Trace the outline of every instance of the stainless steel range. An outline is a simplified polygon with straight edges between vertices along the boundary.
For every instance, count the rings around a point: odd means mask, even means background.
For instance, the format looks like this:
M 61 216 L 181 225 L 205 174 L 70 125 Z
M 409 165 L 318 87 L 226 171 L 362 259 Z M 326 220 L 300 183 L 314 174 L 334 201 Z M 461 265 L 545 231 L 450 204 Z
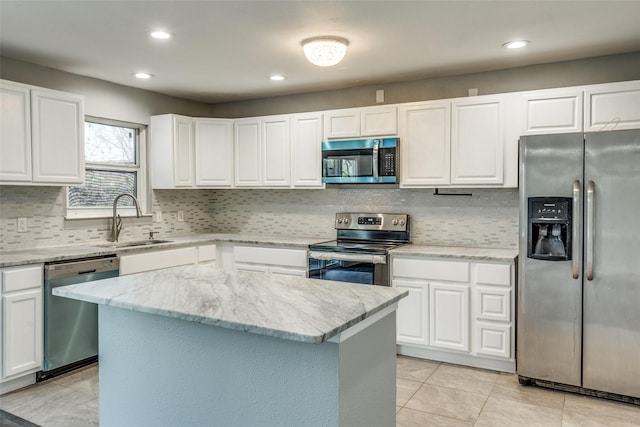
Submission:
M 388 255 L 390 250 L 410 242 L 409 214 L 370 213 L 337 213 L 335 220 L 335 227 L 337 231 L 337 239 L 309 246 L 308 267 L 308 278 L 340 281 L 372 285 L 390 286 Z

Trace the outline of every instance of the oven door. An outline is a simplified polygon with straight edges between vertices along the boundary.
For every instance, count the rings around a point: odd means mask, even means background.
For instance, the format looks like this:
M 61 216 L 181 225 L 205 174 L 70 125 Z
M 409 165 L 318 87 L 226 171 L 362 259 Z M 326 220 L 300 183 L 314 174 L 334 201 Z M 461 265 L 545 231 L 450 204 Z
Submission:
M 317 279 L 338 281 L 370 285 L 389 286 L 388 268 L 386 255 L 371 254 L 362 254 L 335 252 L 328 252 L 310 251 L 308 259 L 308 277 Z

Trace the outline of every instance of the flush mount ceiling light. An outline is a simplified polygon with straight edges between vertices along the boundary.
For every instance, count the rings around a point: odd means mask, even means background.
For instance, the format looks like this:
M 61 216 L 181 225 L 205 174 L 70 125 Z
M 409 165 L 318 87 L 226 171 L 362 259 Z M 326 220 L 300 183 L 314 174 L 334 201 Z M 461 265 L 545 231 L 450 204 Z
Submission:
M 285 76 L 281 75 L 273 75 L 269 76 L 269 79 L 273 81 L 281 81 L 285 80 Z
M 307 59 L 314 65 L 325 67 L 332 66 L 338 64 L 344 57 L 349 43 L 347 40 L 339 37 L 329 36 L 323 36 L 306 39 L 302 41 L 303 50 Z
M 134 76 L 139 79 L 149 79 L 153 77 L 153 75 L 148 73 L 142 72 L 137 72 L 133 74 L 135 75 Z
M 531 43 L 527 40 L 513 40 L 515 41 L 510 41 L 503 44 L 502 47 L 508 49 L 517 49 L 525 47 L 529 45 Z

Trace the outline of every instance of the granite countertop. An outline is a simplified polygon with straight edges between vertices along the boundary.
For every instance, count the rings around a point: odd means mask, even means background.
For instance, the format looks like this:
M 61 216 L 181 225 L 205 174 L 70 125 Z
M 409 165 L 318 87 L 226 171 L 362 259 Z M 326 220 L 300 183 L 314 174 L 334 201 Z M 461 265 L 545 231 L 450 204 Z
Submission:
M 398 255 L 407 256 L 426 257 L 451 258 L 475 260 L 498 261 L 514 261 L 518 255 L 518 249 L 499 249 L 487 248 L 465 247 L 443 246 L 435 246 L 411 244 L 399 247 L 390 251 L 392 256 Z
M 123 255 L 143 252 L 192 246 L 214 244 L 222 242 L 228 242 L 236 244 L 256 244 L 264 246 L 284 246 L 305 249 L 311 244 L 333 239 L 332 237 L 322 238 L 270 236 L 215 233 L 208 233 L 183 236 L 162 236 L 158 238 L 167 240 L 170 242 L 136 247 L 116 247 L 110 242 L 88 242 L 84 244 L 78 244 L 37 248 L 0 252 L 0 268 L 5 267 L 67 260 L 111 254 Z
M 322 343 L 398 301 L 409 293 L 395 288 L 355 284 L 251 272 L 228 273 L 212 266 L 200 265 L 176 267 L 68 286 L 55 288 L 53 294 L 80 300 L 216 326 L 307 343 Z

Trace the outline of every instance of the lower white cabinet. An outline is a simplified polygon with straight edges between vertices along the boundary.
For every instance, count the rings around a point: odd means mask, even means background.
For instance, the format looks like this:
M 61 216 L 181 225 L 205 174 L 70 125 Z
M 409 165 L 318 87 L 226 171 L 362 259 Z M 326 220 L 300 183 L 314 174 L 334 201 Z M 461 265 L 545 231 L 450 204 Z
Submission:
M 255 271 L 272 274 L 290 275 L 306 277 L 307 271 L 307 253 L 306 249 L 289 248 L 235 245 L 233 249 L 234 268 L 239 271 Z
M 41 369 L 43 353 L 43 264 L 11 267 L 0 270 L 1 282 L 0 291 L 1 301 L 0 316 L 2 320 L 1 337 L 1 371 L 0 382 L 7 382 L 33 373 Z M 2 392 L 9 391 L 2 387 Z
M 198 261 L 198 247 L 185 247 L 187 248 L 170 249 L 146 252 L 142 253 L 120 256 L 120 276 L 125 275 L 154 270 L 191 264 L 196 264 Z
M 392 286 L 409 292 L 408 296 L 400 301 L 397 313 L 397 341 L 399 354 L 510 372 L 515 372 L 514 340 L 515 336 L 514 296 L 515 269 L 514 262 L 497 262 L 439 258 L 393 255 L 392 260 Z

